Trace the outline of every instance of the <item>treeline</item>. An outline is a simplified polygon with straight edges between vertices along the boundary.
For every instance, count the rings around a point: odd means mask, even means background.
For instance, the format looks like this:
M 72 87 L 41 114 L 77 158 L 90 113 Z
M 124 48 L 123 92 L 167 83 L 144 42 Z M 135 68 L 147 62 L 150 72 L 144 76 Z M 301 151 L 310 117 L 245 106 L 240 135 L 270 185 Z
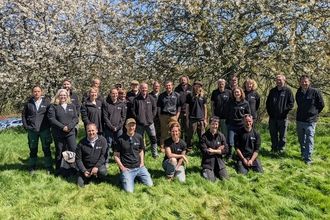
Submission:
M 259 0 L 246 2 L 242 1 L 190 0 L 183 1 L 175 0 L 138 0 L 134 1 L 110 0 L 74 1 L 68 0 L 30 1 L 26 0 L 4 1 L 0 4 L 0 113 L 20 111 L 33 84 L 39 84 L 44 87 L 48 95 L 52 96 L 59 87 L 63 78 L 67 77 L 73 80 L 75 91 L 81 95 L 90 84 L 92 77 L 101 78 L 104 92 L 120 81 L 127 89 L 131 79 L 149 82 L 156 80 L 163 82 L 167 79 L 177 80 L 181 74 L 186 74 L 192 79 L 198 79 L 204 82 L 206 91 L 210 94 L 218 79 L 234 74 L 243 79 L 248 77 L 256 79 L 261 89 L 260 94 L 268 94 L 269 89 L 274 86 L 274 76 L 281 73 L 287 75 L 287 83 L 294 88 L 298 88 L 297 77 L 304 74 L 310 75 L 314 87 L 320 88 L 324 94 L 329 94 L 330 55 L 330 14 L 329 5 L 321 1 L 307 2 L 273 1 Z

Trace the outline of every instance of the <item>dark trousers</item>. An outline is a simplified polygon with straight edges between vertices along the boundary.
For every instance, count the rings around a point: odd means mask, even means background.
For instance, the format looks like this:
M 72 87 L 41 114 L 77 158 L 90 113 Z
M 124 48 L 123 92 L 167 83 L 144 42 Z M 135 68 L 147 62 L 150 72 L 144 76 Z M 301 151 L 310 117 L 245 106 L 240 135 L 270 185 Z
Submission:
M 67 150 L 75 152 L 77 147 L 75 135 L 74 134 L 66 137 L 59 137 L 53 136 L 55 144 L 56 152 L 55 152 L 56 170 L 59 170 L 61 165 L 62 156 L 62 152 Z
M 288 120 L 286 119 L 274 119 L 270 118 L 269 121 L 269 128 L 271 139 L 272 144 L 271 149 L 273 151 L 281 151 L 285 149 L 286 141 L 286 137 L 288 124 Z
M 80 171 L 79 170 L 77 180 L 77 184 L 81 187 L 83 187 L 95 178 L 95 175 L 91 176 L 90 178 L 86 178 L 84 174 Z M 103 177 L 107 176 L 108 173 L 105 165 L 102 165 L 99 169 L 97 175 L 102 178 Z M 92 169 L 88 169 L 89 173 Z
M 256 158 L 253 163 L 250 167 L 245 165 L 243 161 L 240 159 L 237 160 L 237 164 L 236 169 L 237 167 L 237 173 L 242 173 L 240 174 L 246 175 L 251 168 L 253 171 L 262 173 L 264 172 L 262 166 L 262 165 L 259 159 L 257 158 Z M 247 159 L 249 159 L 248 157 Z
M 229 176 L 227 171 L 226 168 L 219 169 L 219 167 L 218 163 L 215 163 L 214 169 L 203 169 L 202 172 L 202 176 L 207 179 L 208 179 L 213 182 L 215 182 L 217 176 L 220 180 L 226 179 L 229 179 Z
M 185 140 L 187 142 L 188 129 L 186 125 L 186 114 L 185 112 L 181 112 L 179 118 L 179 122 L 181 126 L 181 139 Z
M 51 133 L 49 128 L 46 129 L 42 131 L 36 132 L 29 130 L 27 130 L 28 134 L 28 142 L 30 151 L 29 166 L 32 167 L 36 167 L 38 148 L 38 142 L 40 137 L 40 139 L 45 159 L 45 167 L 51 167 L 52 165 L 52 158 L 51 154 L 50 145 L 52 142 L 52 138 Z

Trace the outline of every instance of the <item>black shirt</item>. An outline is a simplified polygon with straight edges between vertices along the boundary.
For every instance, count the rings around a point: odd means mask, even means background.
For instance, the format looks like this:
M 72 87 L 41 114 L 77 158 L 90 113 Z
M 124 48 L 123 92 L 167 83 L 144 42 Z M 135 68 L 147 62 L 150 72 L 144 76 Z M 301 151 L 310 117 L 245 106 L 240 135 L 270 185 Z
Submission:
M 160 107 L 161 109 L 161 114 L 167 114 L 176 115 L 178 112 L 178 108 L 181 107 L 182 103 L 181 105 L 180 96 L 178 92 L 173 91 L 169 96 L 166 91 L 159 95 L 157 103 L 157 107 Z
M 297 112 L 297 116 L 296 120 L 298 121 L 311 123 L 312 122 L 317 122 L 317 118 L 319 113 L 323 110 L 324 106 L 324 103 L 323 98 L 321 94 L 317 89 L 310 87 L 305 91 L 307 92 L 303 93 L 302 89 L 300 87 L 297 91 L 296 96 L 296 100 L 298 107 Z
M 177 144 L 175 144 L 173 140 L 171 139 L 173 138 L 169 138 L 165 140 L 164 143 L 165 148 L 169 148 L 168 147 L 171 149 L 171 153 L 181 155 L 183 151 L 185 151 L 187 149 L 187 145 L 181 138 Z M 167 155 L 166 156 L 166 153 L 163 161 L 167 160 L 168 159 L 169 159 Z M 183 165 L 183 162 L 182 163 Z
M 230 99 L 231 97 L 231 90 L 226 89 L 222 92 L 219 91 L 219 89 L 217 89 L 212 92 L 211 101 L 215 102 L 214 103 L 214 115 L 219 117 L 221 119 L 225 119 L 226 117 L 226 105 Z
M 257 112 L 259 108 L 260 104 L 260 98 L 259 93 L 253 90 L 247 91 L 245 90 L 244 92 L 246 97 L 245 96 L 245 100 L 249 101 L 248 102 L 250 107 L 251 114 L 253 117 L 253 119 L 257 119 Z
M 252 129 L 251 131 L 247 131 L 244 127 L 237 131 L 237 133 L 234 138 L 235 140 L 235 148 L 240 150 L 244 157 L 247 158 L 251 158 L 254 152 L 260 153 L 259 152 L 259 151 L 261 144 L 261 138 L 259 132 L 253 128 Z
M 199 121 L 204 120 L 205 116 L 205 110 L 204 106 L 206 103 L 206 98 L 205 96 L 200 98 L 198 97 L 192 97 L 192 95 L 191 93 L 187 95 L 186 104 L 189 104 L 189 117 L 190 119 L 201 120 Z
M 181 84 L 179 84 L 175 89 L 174 91 L 178 93 L 179 93 L 180 97 L 180 103 L 182 104 L 181 108 L 181 112 L 185 112 L 185 107 L 186 99 L 188 95 L 189 94 L 190 94 L 193 89 L 191 85 L 188 84 L 186 89 L 184 90 Z
M 136 133 L 131 137 L 130 137 L 125 133 L 119 137 L 114 148 L 114 151 L 119 153 L 120 159 L 123 166 L 127 168 L 137 168 L 140 166 L 141 160 L 139 153 L 145 148 L 143 138 L 140 134 Z

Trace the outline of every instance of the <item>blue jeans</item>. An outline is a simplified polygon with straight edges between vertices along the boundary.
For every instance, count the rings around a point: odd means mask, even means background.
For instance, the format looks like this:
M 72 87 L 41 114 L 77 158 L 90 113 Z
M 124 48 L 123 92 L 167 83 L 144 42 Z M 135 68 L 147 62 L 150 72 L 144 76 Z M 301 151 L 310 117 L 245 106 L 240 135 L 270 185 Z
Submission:
M 300 144 L 301 153 L 306 163 L 311 162 L 312 152 L 313 154 L 314 142 L 314 138 L 316 126 L 316 122 L 312 122 L 312 123 L 297 121 L 296 123 L 297 127 L 296 128 L 298 136 L 298 140 Z
M 144 137 L 144 131 L 146 131 L 149 137 L 151 144 L 152 157 L 153 155 L 154 157 L 158 155 L 157 148 L 156 130 L 155 129 L 154 123 L 148 126 L 138 125 L 137 126 L 136 131 Z
M 162 163 L 162 166 L 166 173 L 166 175 L 174 175 L 177 179 L 178 177 L 179 182 L 185 182 L 186 178 L 184 166 L 182 165 L 181 164 L 176 172 L 175 169 L 177 165 L 178 164 L 174 164 L 170 163 L 169 158 Z
M 119 139 L 117 138 L 123 134 L 123 130 L 121 129 L 115 132 L 111 131 L 112 130 L 105 129 L 105 137 L 107 141 L 108 145 L 107 151 L 106 164 L 110 163 L 109 162 L 110 154 L 110 150 L 112 146 L 112 144 L 116 144 L 116 140 Z
M 232 158 L 233 152 L 232 154 L 232 149 L 234 145 L 234 137 L 239 129 L 243 127 L 240 125 L 241 126 L 236 126 L 229 124 L 227 124 L 227 130 L 228 140 L 228 144 L 229 150 L 227 156 L 228 158 Z
M 153 181 L 152 181 L 150 173 L 148 171 L 145 166 L 141 166 L 143 167 L 133 168 L 129 169 L 131 170 L 121 171 L 120 176 L 120 181 L 121 179 L 123 189 L 127 192 L 134 192 L 134 182 L 135 178 L 138 178 L 139 181 L 148 186 L 153 186 Z

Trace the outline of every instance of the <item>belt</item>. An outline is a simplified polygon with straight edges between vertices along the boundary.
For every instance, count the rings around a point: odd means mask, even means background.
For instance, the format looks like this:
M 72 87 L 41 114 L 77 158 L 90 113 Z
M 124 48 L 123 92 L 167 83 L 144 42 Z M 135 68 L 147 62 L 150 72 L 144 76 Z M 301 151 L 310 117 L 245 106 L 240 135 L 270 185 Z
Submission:
M 176 116 L 175 115 L 165 112 L 163 112 L 162 115 L 172 116 Z

